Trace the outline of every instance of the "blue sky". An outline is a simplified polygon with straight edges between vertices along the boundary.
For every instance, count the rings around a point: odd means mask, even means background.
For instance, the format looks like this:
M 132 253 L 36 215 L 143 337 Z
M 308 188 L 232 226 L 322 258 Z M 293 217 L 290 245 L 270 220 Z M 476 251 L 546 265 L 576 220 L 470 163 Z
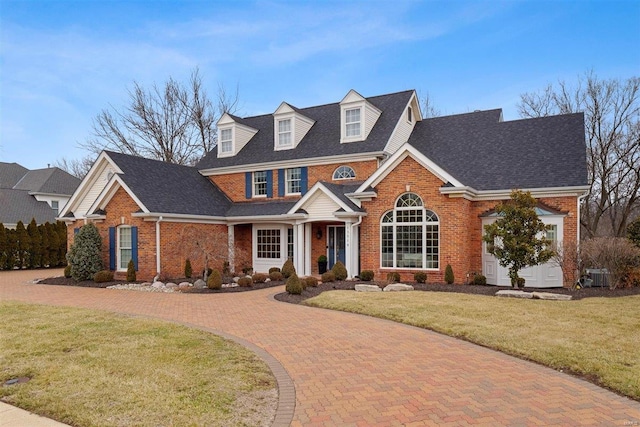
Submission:
M 625 78 L 640 75 L 640 1 L 320 1 L 316 2 L 240 1 L 27 1 L 1 0 L 0 5 L 0 162 L 17 162 L 34 170 L 62 158 L 81 158 L 85 153 L 76 145 L 91 136 L 91 121 L 103 108 L 125 106 L 133 80 L 145 86 L 162 83 L 170 76 L 185 82 L 195 66 L 199 68 L 209 95 L 215 95 L 219 84 L 230 90 L 239 87 L 241 117 L 272 112 L 284 101 L 300 108 L 339 101 L 352 87 L 365 97 L 415 88 L 421 96 L 428 92 L 434 105 L 445 113 L 460 113 L 480 109 L 503 108 L 506 121 L 518 118 L 516 107 L 520 93 L 534 91 L 559 80 L 573 81 L 591 68 L 600 78 Z

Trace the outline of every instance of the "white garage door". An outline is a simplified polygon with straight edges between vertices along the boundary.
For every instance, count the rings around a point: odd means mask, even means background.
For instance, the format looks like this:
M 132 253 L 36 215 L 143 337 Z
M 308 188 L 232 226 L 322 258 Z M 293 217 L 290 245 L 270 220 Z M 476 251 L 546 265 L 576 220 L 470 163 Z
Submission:
M 551 288 L 563 286 L 562 270 L 552 262 L 549 262 L 544 264 L 524 269 L 519 272 L 519 276 L 525 279 L 525 286 L 537 288 Z M 483 269 L 483 273 L 487 279 L 487 284 L 501 286 L 512 286 L 508 274 L 508 268 L 502 267 L 494 256 L 487 252 L 487 244 L 483 242 L 483 253 L 482 257 Z M 547 225 L 551 226 L 547 237 L 555 241 L 559 240 L 563 235 L 563 216 L 559 215 L 539 215 L 541 220 Z M 483 230 L 485 225 L 495 221 L 496 217 L 482 218 Z

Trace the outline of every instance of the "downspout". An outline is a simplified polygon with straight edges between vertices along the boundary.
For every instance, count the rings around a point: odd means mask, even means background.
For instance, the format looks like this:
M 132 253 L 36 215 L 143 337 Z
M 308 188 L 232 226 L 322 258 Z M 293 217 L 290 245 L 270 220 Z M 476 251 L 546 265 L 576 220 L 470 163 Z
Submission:
M 160 222 L 164 219 L 161 215 L 156 222 L 156 258 L 157 274 L 161 274 L 161 256 L 160 235 Z
M 351 224 L 351 228 L 352 228 L 351 233 L 352 237 L 351 240 L 352 247 L 353 245 L 353 241 L 354 229 L 361 224 L 363 220 L 363 216 L 359 216 L 359 218 L 357 222 L 353 224 Z M 353 274 L 349 274 L 349 278 L 353 278 L 354 276 Z M 352 253 L 352 254 L 353 255 L 353 252 L 357 252 L 352 248 L 351 247 Z M 360 241 L 358 238 L 358 245 L 360 245 Z M 352 264 L 353 262 L 354 256 L 350 257 L 352 258 Z M 359 257 L 359 250 L 358 252 L 357 251 Z M 348 271 L 352 270 L 353 269 L 349 269 Z

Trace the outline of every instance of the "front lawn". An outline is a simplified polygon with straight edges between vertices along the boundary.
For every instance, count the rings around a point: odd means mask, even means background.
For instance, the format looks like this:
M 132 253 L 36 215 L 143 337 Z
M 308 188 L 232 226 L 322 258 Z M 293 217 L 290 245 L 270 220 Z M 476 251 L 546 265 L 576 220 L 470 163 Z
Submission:
M 0 400 L 30 411 L 71 425 L 96 426 L 235 425 L 239 426 L 270 425 L 275 413 L 277 398 L 276 382 L 268 366 L 254 354 L 237 344 L 208 333 L 164 322 L 148 320 L 90 310 L 54 307 L 4 302 L 0 306 Z M 8 380 L 22 379 L 19 383 L 8 385 Z
M 404 323 L 440 332 L 561 370 L 572 372 L 634 399 L 640 400 L 640 302 L 640 295 L 614 298 L 590 298 L 568 302 L 512 299 L 477 295 L 437 292 L 402 292 L 362 293 L 351 291 L 329 291 L 305 301 L 307 305 L 363 314 Z

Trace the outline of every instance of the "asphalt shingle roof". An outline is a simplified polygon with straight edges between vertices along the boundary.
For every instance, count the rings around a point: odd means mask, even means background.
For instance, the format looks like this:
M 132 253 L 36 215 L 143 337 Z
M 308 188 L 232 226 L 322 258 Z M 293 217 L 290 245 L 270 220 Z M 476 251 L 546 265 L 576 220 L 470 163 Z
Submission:
M 79 185 L 81 180 L 56 167 L 28 171 L 13 188 L 20 190 L 27 190 L 34 193 L 57 194 L 71 196 Z
M 119 176 L 150 212 L 214 216 L 224 216 L 231 204 L 230 200 L 207 178 L 201 175 L 196 168 L 168 163 L 114 152 L 105 151 L 124 173 Z
M 281 215 L 285 214 L 295 205 L 297 201 L 271 201 L 269 202 L 259 202 L 233 203 L 226 214 L 229 217 L 256 216 L 264 216 Z
M 254 136 L 236 156 L 231 157 L 217 158 L 217 148 L 208 153 L 196 166 L 199 170 L 221 167 L 299 159 L 303 159 L 371 152 L 379 152 L 383 150 L 414 91 L 406 91 L 367 98 L 368 102 L 380 109 L 382 113 L 365 141 L 340 144 L 340 104 L 336 103 L 306 108 L 295 109 L 308 118 L 315 120 L 315 123 L 295 149 L 274 151 L 274 120 L 272 114 L 243 118 L 238 121 L 259 131 Z
M 55 223 L 56 212 L 49 206 L 47 202 L 36 201 L 35 197 L 31 196 L 27 190 L 21 190 L 0 188 L 0 219 L 5 225 L 10 224 L 14 224 L 21 220 L 26 226 L 34 217 L 39 225 L 48 222 Z
M 29 170 L 26 168 L 16 163 L 12 163 L 0 162 L 0 188 L 13 188 L 18 182 Z
M 462 183 L 478 190 L 491 190 L 521 188 L 538 188 L 588 185 L 587 175 L 584 121 L 582 113 L 500 122 L 501 110 L 485 111 L 427 119 L 417 124 L 408 142 Z

